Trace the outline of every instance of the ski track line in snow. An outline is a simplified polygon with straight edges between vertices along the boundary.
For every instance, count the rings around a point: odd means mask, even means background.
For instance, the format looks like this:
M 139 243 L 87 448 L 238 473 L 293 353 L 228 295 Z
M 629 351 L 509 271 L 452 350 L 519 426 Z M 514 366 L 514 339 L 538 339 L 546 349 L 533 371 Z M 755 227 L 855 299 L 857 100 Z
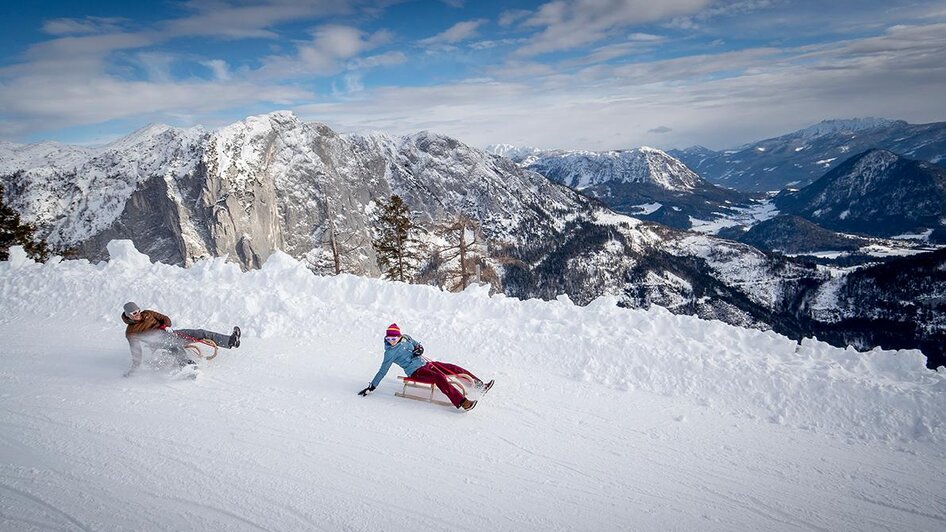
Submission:
M 39 497 L 4 483 L 0 483 L 0 489 L 6 490 L 27 500 L 60 516 L 77 528 L 87 532 L 90 532 L 94 529 L 85 525 L 74 517 L 56 506 L 45 501 Z

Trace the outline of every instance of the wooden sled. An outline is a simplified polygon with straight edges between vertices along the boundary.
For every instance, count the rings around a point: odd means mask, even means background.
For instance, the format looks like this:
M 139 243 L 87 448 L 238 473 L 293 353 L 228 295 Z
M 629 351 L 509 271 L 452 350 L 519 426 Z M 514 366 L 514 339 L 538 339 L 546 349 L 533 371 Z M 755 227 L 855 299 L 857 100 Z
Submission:
M 403 388 L 401 392 L 395 392 L 395 396 L 427 402 L 452 407 L 454 406 L 451 402 L 438 399 L 435 399 L 435 393 L 439 391 L 434 383 L 420 382 L 407 376 L 398 376 L 397 378 L 403 382 Z M 467 390 L 474 385 L 474 379 L 469 375 L 464 373 L 460 374 L 448 375 L 447 378 L 451 385 L 455 387 L 463 396 L 467 396 Z M 424 396 L 413 395 L 408 393 L 408 387 L 425 389 L 429 391 L 429 397 L 426 393 Z
M 184 348 L 188 353 L 194 357 L 209 360 L 215 358 L 218 354 L 218 347 L 216 343 L 208 339 L 197 340 L 185 345 Z
M 182 346 L 186 353 L 190 356 L 192 360 L 201 359 L 211 360 L 218 355 L 218 347 L 216 343 L 209 339 L 199 340 L 196 339 Z M 155 354 L 159 352 L 169 354 L 169 348 L 165 347 L 159 347 L 154 349 Z

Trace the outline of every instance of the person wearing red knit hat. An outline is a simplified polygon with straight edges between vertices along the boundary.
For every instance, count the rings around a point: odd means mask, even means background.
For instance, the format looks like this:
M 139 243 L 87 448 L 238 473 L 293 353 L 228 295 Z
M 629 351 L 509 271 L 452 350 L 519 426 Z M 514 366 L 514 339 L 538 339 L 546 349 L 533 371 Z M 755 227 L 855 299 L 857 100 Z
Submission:
M 472 377 L 476 386 L 482 388 L 484 394 L 494 385 L 494 379 L 485 384 L 466 369 L 453 364 L 431 361 L 423 357 L 424 347 L 417 341 L 406 334 L 402 334 L 397 324 L 393 323 L 386 330 L 384 342 L 384 356 L 380 369 L 367 387 L 358 393 L 362 396 L 366 396 L 377 388 L 393 363 L 402 368 L 409 377 L 423 383 L 435 384 L 450 400 L 457 409 L 470 410 L 476 405 L 476 401 L 472 401 L 463 396 L 449 381 L 447 376 L 464 373 Z

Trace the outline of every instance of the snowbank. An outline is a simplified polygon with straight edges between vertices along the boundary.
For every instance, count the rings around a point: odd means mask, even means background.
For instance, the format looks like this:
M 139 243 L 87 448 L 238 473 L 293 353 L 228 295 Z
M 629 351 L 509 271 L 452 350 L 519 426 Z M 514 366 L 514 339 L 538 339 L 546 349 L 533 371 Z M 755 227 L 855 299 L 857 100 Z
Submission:
M 341 362 L 379 351 L 379 333 L 392 320 L 423 341 L 433 357 L 466 362 L 477 368 L 526 368 L 622 390 L 635 390 L 682 398 L 724 412 L 860 441 L 946 441 L 946 376 L 927 370 L 919 351 L 873 351 L 861 354 L 808 339 L 800 345 L 782 336 L 674 314 L 664 310 L 641 311 L 617 308 L 615 299 L 602 298 L 585 307 L 577 307 L 565 298 L 551 302 L 514 300 L 473 287 L 461 294 L 444 293 L 438 289 L 350 276 L 317 277 L 290 256 L 276 252 L 260 270 L 245 272 L 222 259 L 205 260 L 188 269 L 151 262 L 127 241 L 114 241 L 107 246 L 112 260 L 94 265 L 85 260 L 32 263 L 15 250 L 13 261 L 0 264 L 0 326 L 16 320 L 44 319 L 65 323 L 97 322 L 120 331 L 121 304 L 130 299 L 173 316 L 176 326 L 204 326 L 221 330 L 238 323 L 246 336 L 269 340 L 283 337 L 317 339 L 319 345 L 334 344 L 355 352 L 335 352 Z

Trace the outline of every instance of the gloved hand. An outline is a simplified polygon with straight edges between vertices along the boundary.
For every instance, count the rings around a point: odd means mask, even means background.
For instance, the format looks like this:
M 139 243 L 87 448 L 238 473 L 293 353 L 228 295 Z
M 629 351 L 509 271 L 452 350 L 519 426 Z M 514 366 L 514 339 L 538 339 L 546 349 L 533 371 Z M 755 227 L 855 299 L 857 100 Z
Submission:
M 359 392 L 358 391 L 358 395 L 365 397 L 370 393 L 374 391 L 377 388 L 373 385 L 368 384 L 370 385 L 369 386 Z
M 421 356 L 424 352 L 424 347 L 419 344 L 414 347 L 413 352 L 412 352 L 414 357 Z

